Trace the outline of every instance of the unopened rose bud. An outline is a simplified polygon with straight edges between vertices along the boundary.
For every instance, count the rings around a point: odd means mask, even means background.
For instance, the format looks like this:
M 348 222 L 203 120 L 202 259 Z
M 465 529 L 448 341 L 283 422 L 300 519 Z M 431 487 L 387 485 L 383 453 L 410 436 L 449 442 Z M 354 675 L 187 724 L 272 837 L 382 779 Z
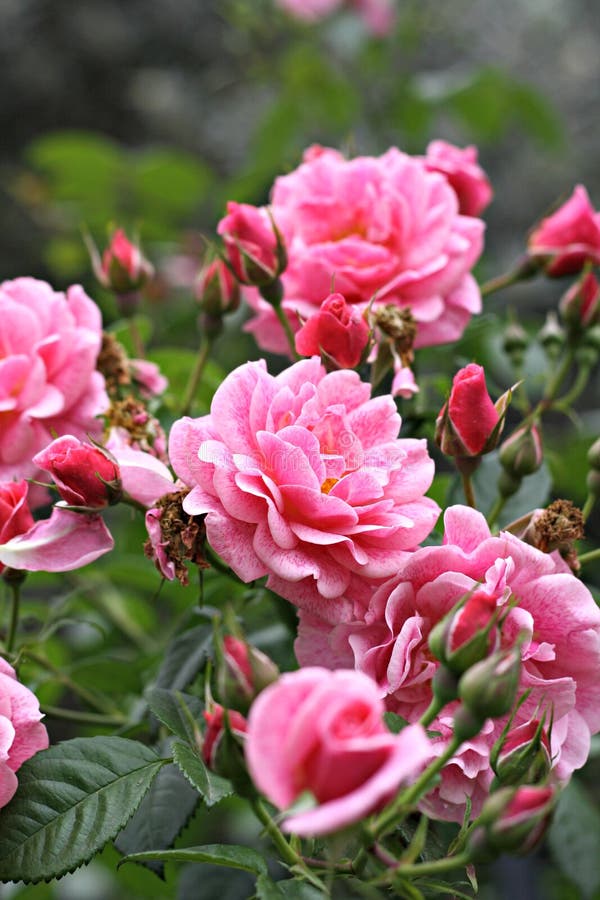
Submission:
M 591 446 L 588 451 L 587 456 L 588 463 L 590 468 L 600 472 L 600 437 L 598 437 Z
M 518 321 L 510 321 L 503 334 L 503 347 L 504 351 L 510 358 L 513 364 L 518 368 L 522 364 L 529 341 L 527 333 Z
M 557 359 L 564 347 L 566 338 L 564 330 L 560 325 L 557 317 L 554 312 L 548 312 L 545 323 L 538 335 L 538 339 L 549 359 L 553 360 Z
M 521 663 L 519 646 L 515 646 L 507 650 L 500 650 L 469 668 L 461 678 L 459 684 L 459 697 L 473 715 L 482 719 L 489 718 L 497 718 L 508 713 L 514 702 L 519 683 Z
M 223 640 L 223 663 L 217 671 L 218 697 L 229 706 L 246 711 L 252 701 L 262 690 L 279 677 L 279 669 L 270 658 L 255 647 L 228 634 Z
M 120 471 L 116 462 L 108 452 L 92 445 L 84 443 L 72 436 L 67 435 L 57 439 L 33 458 L 33 462 L 41 469 L 51 474 L 62 499 L 73 506 L 97 509 L 118 502 L 121 497 L 121 486 Z
M 454 609 L 433 627 L 429 637 L 429 646 L 434 656 L 455 674 L 460 675 L 495 649 L 498 642 L 498 632 L 496 627 L 498 619 L 497 598 L 481 590 L 476 590 L 459 607 Z
M 535 425 L 520 427 L 507 439 L 502 444 L 499 451 L 499 459 L 506 472 L 514 478 L 520 479 L 538 470 L 543 460 L 543 453 L 542 444 L 539 432 Z
M 103 285 L 118 294 L 128 294 L 138 291 L 154 273 L 154 269 L 152 265 L 144 256 L 139 246 L 128 239 L 123 229 L 117 229 L 113 234 L 108 246 L 103 253 L 99 270 L 95 273 Z
M 229 201 L 227 205 L 227 214 L 219 223 L 217 230 L 223 239 L 228 263 L 233 273 L 240 283 L 260 287 L 272 284 L 285 269 L 287 262 L 285 247 L 280 233 L 266 209 Z
M 295 335 L 296 350 L 302 356 L 323 355 L 325 364 L 332 368 L 355 368 L 363 358 L 369 342 L 370 330 L 363 316 L 347 304 L 343 294 L 333 293 L 324 300 L 318 312 L 311 316 Z
M 204 711 L 204 718 L 207 725 L 202 745 L 202 758 L 209 769 L 222 776 L 233 780 L 236 785 L 240 782 L 244 783 L 248 781 L 246 766 L 244 758 L 244 746 L 247 727 L 247 721 L 239 712 L 225 708 L 218 704 L 212 704 L 212 709 Z
M 586 190 L 582 185 L 578 185 L 570 198 L 551 215 L 543 219 L 531 233 L 528 243 L 528 254 L 545 265 L 546 274 L 552 277 L 559 277 L 580 272 L 587 263 L 600 264 L 600 220 L 590 201 Z
M 479 820 L 483 825 L 474 831 L 468 843 L 475 859 L 489 857 L 502 852 L 514 853 L 523 855 L 531 851 L 541 840 L 550 822 L 557 798 L 556 788 L 550 786 L 526 786 L 515 788 L 507 787 L 493 793 L 484 804 Z
M 217 258 L 213 260 L 203 268 L 198 277 L 195 288 L 196 297 L 202 312 L 211 316 L 218 317 L 237 311 L 240 301 L 240 290 L 239 283 L 233 275 L 231 271 L 222 260 Z
M 451 392 L 448 401 L 441 410 L 436 422 L 435 440 L 444 454 L 456 457 L 477 457 L 490 451 L 496 446 L 503 426 L 510 395 L 510 391 L 505 394 L 494 404 L 489 396 L 486 386 L 484 368 L 476 364 L 469 364 L 455 375 Z
M 491 765 L 499 784 L 509 786 L 521 784 L 538 784 L 544 781 L 552 768 L 552 757 L 550 743 L 543 721 L 533 719 L 526 723 L 511 729 L 500 737 L 493 747 L 490 758 Z
M 580 332 L 600 321 L 600 286 L 593 272 L 587 272 L 583 277 L 573 284 L 569 290 L 564 294 L 559 304 L 559 308 L 562 319 L 572 332 Z
M 28 483 L 24 480 L 19 481 L 0 481 L 0 545 L 7 543 L 11 539 L 27 532 L 35 524 L 28 503 Z M 9 572 L 15 572 L 15 570 L 9 570 L 0 561 L 0 573 L 6 577 Z

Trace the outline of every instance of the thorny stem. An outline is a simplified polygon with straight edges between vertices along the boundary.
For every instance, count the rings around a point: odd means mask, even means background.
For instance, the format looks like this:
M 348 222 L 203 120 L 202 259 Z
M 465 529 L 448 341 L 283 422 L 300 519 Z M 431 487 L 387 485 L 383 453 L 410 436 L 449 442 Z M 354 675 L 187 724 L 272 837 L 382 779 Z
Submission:
M 589 493 L 587 497 L 584 505 L 582 509 L 582 514 L 585 522 L 589 517 L 597 499 L 597 495 L 594 493 Z
M 131 316 L 128 321 L 131 340 L 133 349 L 135 356 L 141 359 L 145 358 L 145 350 L 143 340 L 136 320 L 134 316 Z
M 286 336 L 290 349 L 293 360 L 298 360 L 301 358 L 296 350 L 295 343 L 295 338 L 288 317 L 280 303 L 275 303 L 273 307 L 278 319 L 282 326 Z
M 476 509 L 476 501 L 473 483 L 470 475 L 466 473 L 462 472 L 461 475 L 464 494 L 467 504 L 472 508 Z
M 203 336 L 199 349 L 194 367 L 191 374 L 185 391 L 184 400 L 180 414 L 182 417 L 188 415 L 193 403 L 194 398 L 199 385 L 209 356 L 212 343 L 208 337 Z
M 487 517 L 487 521 L 490 528 L 493 528 L 508 498 L 503 495 L 499 495 L 496 500 L 494 504 Z
M 523 272 L 518 268 L 509 272 L 491 279 L 480 286 L 480 291 L 482 298 L 508 287 L 523 280 Z
M 595 549 L 588 552 L 578 556 L 578 560 L 581 565 L 600 559 L 600 548 Z
M 463 853 L 437 860 L 414 864 L 401 865 L 384 875 L 377 883 L 381 884 L 391 882 L 396 876 L 411 878 L 423 876 L 439 874 L 460 867 L 466 867 L 471 861 L 469 852 L 463 852 Z
M 265 807 L 260 799 L 256 798 L 251 800 L 252 809 L 259 820 L 264 827 L 265 831 L 278 851 L 282 861 L 290 867 L 298 867 L 314 884 L 314 878 L 308 869 L 305 861 L 290 845 Z

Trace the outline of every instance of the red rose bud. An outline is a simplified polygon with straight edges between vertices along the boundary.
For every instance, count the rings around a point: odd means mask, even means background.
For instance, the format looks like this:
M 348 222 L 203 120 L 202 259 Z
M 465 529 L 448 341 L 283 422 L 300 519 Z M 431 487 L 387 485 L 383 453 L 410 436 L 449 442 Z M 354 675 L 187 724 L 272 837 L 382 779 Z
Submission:
M 234 312 L 238 309 L 240 301 L 240 292 L 239 283 L 225 263 L 220 259 L 214 259 L 202 269 L 196 283 L 195 291 L 201 310 L 211 316 L 220 317 L 227 313 Z
M 223 663 L 219 668 L 217 676 L 219 698 L 228 705 L 246 710 L 259 692 L 279 677 L 279 670 L 269 657 L 256 648 L 237 638 L 227 634 L 223 640 Z
M 449 399 L 442 409 L 436 421 L 435 439 L 442 452 L 449 456 L 462 457 L 477 457 L 492 450 L 497 444 L 504 422 L 507 407 L 511 397 L 511 391 L 506 392 L 494 405 L 487 391 L 484 368 L 476 364 L 469 364 L 455 375 Z
M 483 720 L 487 718 L 498 718 L 508 713 L 514 701 L 519 683 L 521 663 L 519 646 L 505 650 L 501 650 L 478 662 L 466 671 L 459 681 L 459 696 L 466 708 L 475 716 Z
M 139 290 L 154 273 L 154 269 L 150 262 L 144 257 L 139 246 L 129 240 L 122 229 L 117 229 L 113 234 L 108 246 L 104 251 L 99 268 L 95 266 L 96 274 L 102 284 L 118 294 L 127 294 Z
M 566 325 L 576 332 L 584 330 L 600 322 L 600 286 L 593 273 L 589 272 L 571 286 L 571 287 L 563 296 L 559 305 L 561 316 Z
M 518 480 L 538 470 L 543 460 L 543 452 L 541 438 L 538 430 L 535 425 L 520 427 L 501 445 L 499 452 L 499 459 L 505 471 L 513 478 Z
M 0 544 L 4 544 L 13 538 L 25 533 L 35 524 L 27 501 L 28 484 L 25 480 L 0 482 Z M 7 568 L 0 562 L 0 574 Z
M 488 656 L 498 646 L 498 632 L 496 628 L 499 612 L 497 597 L 490 595 L 482 590 L 478 590 L 465 598 L 461 599 L 460 604 L 452 610 L 432 629 L 429 638 L 429 646 L 434 656 L 455 674 L 460 675 L 476 663 Z
M 493 793 L 484 804 L 479 820 L 483 824 L 473 832 L 470 842 L 470 846 L 476 859 L 490 854 L 505 852 L 523 855 L 531 851 L 541 840 L 550 822 L 557 798 L 556 788 L 549 786 L 522 786 L 515 789 L 507 787 Z
M 202 747 L 202 757 L 207 767 L 216 773 L 226 777 L 234 778 L 245 772 L 243 749 L 247 727 L 246 719 L 238 712 L 224 708 L 218 704 L 213 704 L 211 711 L 204 711 L 204 717 L 207 726 Z
M 297 352 L 304 356 L 323 355 L 326 362 L 333 362 L 336 368 L 355 368 L 361 361 L 369 342 L 370 330 L 363 316 L 350 308 L 342 294 L 334 292 L 324 300 L 319 311 L 309 318 L 297 333 L 295 339 Z
M 227 205 L 227 214 L 218 224 L 217 231 L 223 238 L 228 263 L 234 275 L 242 284 L 258 286 L 268 285 L 275 281 L 285 268 L 287 261 L 285 249 L 280 233 L 266 209 L 229 201 Z
M 96 509 L 118 502 L 121 496 L 120 468 L 107 452 L 89 444 L 85 444 L 73 436 L 67 435 L 57 439 L 33 458 L 33 462 L 40 468 L 51 474 L 62 499 L 72 506 Z
M 559 277 L 580 272 L 587 263 L 600 264 L 600 217 L 591 204 L 586 189 L 578 184 L 570 198 L 551 215 L 543 219 L 530 235 L 528 243 L 528 252 L 530 256 L 541 261 L 550 277 Z
M 533 719 L 528 722 L 510 730 L 499 738 L 492 749 L 490 761 L 499 783 L 503 785 L 538 784 L 544 781 L 552 769 L 552 760 L 550 742 L 542 721 Z

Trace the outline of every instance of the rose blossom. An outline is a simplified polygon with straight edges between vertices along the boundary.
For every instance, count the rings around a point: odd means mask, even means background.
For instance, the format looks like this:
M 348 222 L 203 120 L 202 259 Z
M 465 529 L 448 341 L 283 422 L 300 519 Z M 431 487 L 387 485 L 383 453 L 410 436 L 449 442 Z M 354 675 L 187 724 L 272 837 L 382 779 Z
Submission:
M 81 438 L 100 435 L 100 424 L 96 417 L 108 407 L 103 378 L 95 369 L 101 343 L 101 316 L 98 308 L 79 285 L 70 287 L 66 293 L 56 292 L 46 283 L 32 278 L 20 278 L 0 285 L 0 479 L 35 477 L 37 473 L 32 457 L 58 435 L 69 433 Z
M 334 622 L 353 613 L 355 601 L 367 601 L 374 580 L 388 577 L 430 531 L 439 512 L 436 502 L 423 497 L 434 475 L 425 440 L 397 439 L 400 419 L 390 395 L 370 399 L 370 388 L 354 371 L 342 370 L 327 374 L 317 358 L 298 362 L 276 377 L 267 373 L 264 361 L 242 365 L 226 378 L 214 395 L 210 415 L 197 419 L 184 418 L 173 424 L 168 452 L 176 473 L 193 488 L 182 504 L 190 515 L 204 515 L 208 542 L 245 582 L 268 574 L 268 586 L 299 606 L 317 609 Z
M 11 539 L 28 531 L 34 524 L 27 500 L 28 484 L 23 480 L 18 482 L 0 482 L 0 545 L 4 544 Z M 5 566 L 0 561 L 0 574 Z
M 0 658 L 0 807 L 5 806 L 13 796 L 18 786 L 18 782 L 15 773 L 25 761 L 39 751 L 48 748 L 48 736 L 45 726 L 39 721 L 42 717 L 37 699 L 32 692 L 18 681 L 14 670 L 4 659 Z
M 457 340 L 472 314 L 481 310 L 480 290 L 470 273 L 482 250 L 484 226 L 480 219 L 459 214 L 457 196 L 444 175 L 429 171 L 423 159 L 413 158 L 393 148 L 380 157 L 358 157 L 348 161 L 334 149 L 311 147 L 306 151 L 303 163 L 294 171 L 275 180 L 270 207 L 288 253 L 288 265 L 281 277 L 284 289 L 283 309 L 287 312 L 292 328 L 298 329 L 298 316 L 307 320 L 321 304 L 335 277 L 335 288 L 361 313 L 374 298 L 374 304 L 409 308 L 418 327 L 415 348 Z M 264 349 L 287 354 L 284 332 L 271 306 L 250 290 L 246 297 L 257 315 L 247 326 Z
M 592 206 L 585 187 L 578 185 L 569 199 L 551 215 L 543 219 L 530 235 L 528 245 L 529 255 L 545 262 L 546 272 L 549 276 L 556 277 L 580 272 L 587 261 L 596 265 L 600 264 L 600 214 L 596 212 Z
M 511 646 L 519 635 L 523 636 L 520 692 L 532 691 L 516 714 L 513 728 L 545 713 L 552 719 L 552 753 L 554 777 L 564 781 L 587 760 L 591 735 L 600 730 L 600 685 L 597 674 L 600 663 L 600 612 L 587 588 L 575 578 L 558 554 L 545 554 L 508 533 L 492 536 L 482 514 L 466 507 L 454 506 L 445 511 L 445 545 L 418 549 L 401 568 L 396 576 L 377 590 L 362 621 L 332 627 L 313 614 L 302 612 L 296 652 L 301 665 L 313 665 L 317 660 L 333 667 L 352 664 L 377 680 L 390 709 L 412 722 L 419 718 L 431 701 L 431 680 L 439 665 L 428 648 L 428 637 L 434 625 L 467 593 L 477 587 L 495 599 L 502 613 L 509 612 L 501 630 L 501 647 Z M 491 784 L 490 750 L 506 722 L 506 718 L 486 721 L 481 734 L 466 742 L 445 770 L 438 791 L 429 797 L 423 808 L 439 818 L 462 821 L 465 794 L 470 796 L 476 816 Z M 452 705 L 430 725 L 442 735 L 435 743 L 439 753 L 452 732 Z
M 313 667 L 286 674 L 259 694 L 251 708 L 247 725 L 246 757 L 250 773 L 257 786 L 275 806 L 285 809 L 305 791 L 313 793 L 318 806 L 306 812 L 291 815 L 284 822 L 284 830 L 303 835 L 326 834 L 347 826 L 378 810 L 392 798 L 400 786 L 418 773 L 432 756 L 430 744 L 421 725 L 408 726 L 398 735 L 391 734 L 383 724 L 384 707 L 376 683 L 359 672 L 330 670 Z
M 445 175 L 449 183 L 458 197 L 460 213 L 469 216 L 478 216 L 488 205 L 491 201 L 493 193 L 488 177 L 477 162 L 478 156 L 477 147 L 471 146 L 462 149 L 442 140 L 436 140 L 429 144 L 426 151 L 425 164 L 430 171 L 437 171 Z

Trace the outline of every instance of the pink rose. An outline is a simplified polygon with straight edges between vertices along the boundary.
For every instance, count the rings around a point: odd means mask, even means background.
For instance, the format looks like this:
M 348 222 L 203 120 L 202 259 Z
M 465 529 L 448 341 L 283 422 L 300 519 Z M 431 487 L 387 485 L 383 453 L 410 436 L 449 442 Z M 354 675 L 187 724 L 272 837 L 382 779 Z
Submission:
M 344 593 L 369 595 L 371 582 L 393 574 L 402 560 L 431 530 L 439 512 L 436 502 L 422 496 L 431 484 L 434 469 L 424 440 L 397 439 L 400 422 L 393 400 L 388 395 L 370 399 L 370 388 L 354 371 L 342 370 L 327 374 L 317 358 L 298 362 L 276 377 L 268 375 L 264 361 L 242 365 L 226 378 L 214 395 L 210 415 L 197 419 L 184 418 L 173 424 L 168 451 L 175 471 L 192 489 L 182 505 L 190 515 L 206 515 L 206 531 L 209 544 L 245 582 L 267 575 L 270 588 L 300 606 L 315 608 L 334 621 L 352 612 L 355 602 Z
M 563 320 L 577 332 L 590 327 L 600 322 L 600 286 L 593 272 L 588 272 L 581 280 L 574 283 L 561 299 L 559 308 Z
M 445 454 L 453 456 L 477 456 L 492 449 L 495 445 L 492 436 L 500 420 L 500 416 L 487 391 L 484 368 L 476 364 L 468 364 L 454 376 L 452 388 L 448 402 L 441 410 L 436 423 L 436 441 Z
M 431 681 L 439 666 L 428 646 L 429 633 L 464 594 L 477 588 L 496 600 L 499 612 L 508 614 L 501 630 L 501 647 L 513 646 L 517 636 L 522 634 L 520 692 L 532 691 L 516 714 L 513 728 L 545 713 L 553 722 L 551 740 L 554 778 L 564 781 L 587 760 L 591 735 L 600 730 L 600 685 L 597 674 L 600 663 L 600 612 L 587 588 L 569 572 L 558 554 L 545 554 L 508 533 L 492 536 L 483 515 L 466 507 L 454 506 L 445 511 L 445 545 L 419 549 L 401 566 L 397 575 L 377 590 L 363 619 L 334 627 L 312 615 L 302 612 L 296 651 L 301 665 L 313 665 L 317 654 L 321 663 L 329 658 L 344 659 L 377 680 L 388 708 L 414 723 L 431 702 Z M 442 783 L 422 806 L 438 818 L 462 821 L 465 794 L 472 799 L 474 817 L 479 813 L 493 777 L 489 753 L 507 720 L 487 720 L 481 733 L 466 743 L 443 772 Z M 452 705 L 444 709 L 430 727 L 442 736 L 434 741 L 435 752 L 441 753 L 452 732 Z
M 430 143 L 427 148 L 424 160 L 427 168 L 431 171 L 436 171 L 444 174 L 458 197 L 460 214 L 471 216 L 478 216 L 489 204 L 493 196 L 493 192 L 488 177 L 477 162 L 478 156 L 477 147 L 469 146 L 463 149 L 441 140 L 437 140 Z
M 66 294 L 55 292 L 47 283 L 30 278 L 20 278 L 0 285 L 0 410 L 2 418 L 0 433 L 0 480 L 37 476 L 32 457 L 51 442 L 55 436 L 68 433 L 80 438 L 100 435 L 102 425 L 95 417 L 106 410 L 109 404 L 102 375 L 95 369 L 101 343 L 101 316 L 98 308 L 79 286 L 70 287 Z M 29 499 L 34 503 L 44 500 L 38 488 Z
M 358 672 L 308 668 L 284 675 L 260 694 L 251 707 L 247 729 L 246 757 L 250 773 L 256 785 L 275 806 L 283 810 L 305 791 L 311 791 L 318 805 L 315 809 L 289 816 L 284 823 L 284 830 L 303 835 L 319 835 L 338 830 L 360 820 L 384 806 L 394 795 L 399 787 L 417 774 L 431 757 L 431 747 L 421 725 L 410 726 L 397 735 L 391 734 L 384 725 L 382 717 L 384 710 L 377 686 L 372 680 Z
M 276 228 L 266 209 L 229 201 L 227 205 L 227 214 L 218 224 L 217 231 L 223 238 L 229 264 L 236 278 L 243 284 L 258 285 L 268 284 L 277 278 L 285 264 L 283 250 L 279 243 Z
M 0 482 L 0 545 L 5 544 L 11 539 L 28 531 L 34 523 L 27 500 L 28 484 L 23 480 L 19 482 Z M 0 561 L 0 574 L 5 567 Z
M 240 289 L 239 284 L 228 267 L 222 260 L 217 258 L 213 260 L 201 270 L 195 285 L 195 294 L 202 311 L 210 315 L 220 317 L 226 313 L 233 312 L 238 308 L 240 301 Z
M 370 330 L 363 316 L 349 308 L 343 296 L 337 292 L 328 296 L 321 305 L 320 310 L 310 317 L 296 334 L 296 351 L 303 356 L 320 355 L 322 351 L 341 368 L 355 368 L 360 362 L 368 343 Z
M 288 254 L 288 265 L 282 276 L 284 291 L 283 307 L 294 330 L 298 330 L 298 315 L 306 320 L 317 310 L 330 291 L 333 277 L 336 288 L 361 314 L 373 299 L 374 306 L 391 305 L 410 309 L 418 327 L 415 348 L 457 340 L 472 314 L 481 311 L 480 291 L 470 272 L 482 251 L 484 225 L 480 219 L 459 214 L 457 196 L 444 175 L 429 171 L 423 159 L 413 158 L 393 148 L 380 157 L 359 157 L 347 160 L 335 150 L 314 146 L 306 151 L 303 164 L 290 174 L 277 178 L 273 189 L 270 208 L 281 232 Z M 279 353 L 287 353 L 284 332 L 271 306 L 250 290 L 247 299 L 257 315 L 248 325 L 262 348 Z
M 109 244 L 104 251 L 100 265 L 96 274 L 102 284 L 119 294 L 126 294 L 139 290 L 148 279 L 154 275 L 154 269 L 150 262 L 145 258 L 137 244 L 129 240 L 122 229 L 117 229 L 113 234 Z
M 33 693 L 18 681 L 14 670 L 4 659 L 0 658 L 0 807 L 4 806 L 11 800 L 19 784 L 15 774 L 23 763 L 39 751 L 47 748 L 49 743 L 46 728 L 40 721 L 42 717 L 37 700 Z
M 161 396 L 168 387 L 168 379 L 161 373 L 160 368 L 156 364 L 144 359 L 131 359 L 129 362 L 130 371 L 132 379 L 137 386 L 143 399 L 148 399 Z
M 117 464 L 101 449 L 82 442 L 69 434 L 57 439 L 34 457 L 33 462 L 41 469 L 51 474 L 62 499 L 70 505 L 97 508 L 106 506 L 118 499 L 121 493 L 120 471 Z
M 484 807 L 484 813 L 487 821 L 485 827 L 476 829 L 471 838 L 474 845 L 484 846 L 484 851 L 490 849 L 498 853 L 502 852 L 524 854 L 531 852 L 539 842 L 548 828 L 558 796 L 556 788 L 551 785 L 530 786 L 525 785 L 515 789 L 505 788 L 493 794 Z
M 582 185 L 578 185 L 570 198 L 551 215 L 543 219 L 530 235 L 528 243 L 528 251 L 530 256 L 541 259 L 545 264 L 547 274 L 553 278 L 580 272 L 586 263 L 600 264 L 600 216 L 591 205 L 587 191 Z

